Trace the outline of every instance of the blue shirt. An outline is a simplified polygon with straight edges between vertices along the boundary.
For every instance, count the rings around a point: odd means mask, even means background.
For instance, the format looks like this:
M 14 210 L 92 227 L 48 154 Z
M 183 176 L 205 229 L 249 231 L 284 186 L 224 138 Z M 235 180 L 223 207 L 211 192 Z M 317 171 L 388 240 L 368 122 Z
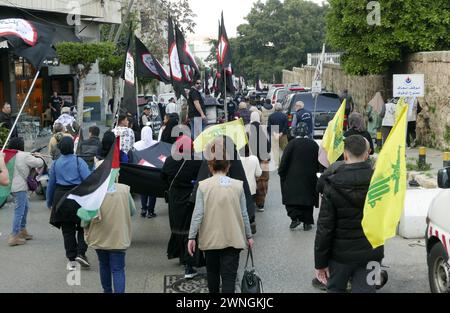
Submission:
M 295 129 L 298 123 L 303 122 L 307 124 L 309 132 L 309 137 L 312 139 L 314 129 L 313 125 L 313 121 L 312 114 L 311 112 L 305 109 L 300 110 L 295 113 L 291 127 L 293 129 Z
M 48 208 L 52 207 L 53 203 L 53 199 L 56 185 L 69 186 L 79 185 L 83 181 L 88 177 L 91 173 L 87 164 L 83 159 L 79 158 L 77 163 L 77 156 L 73 154 L 69 155 L 61 155 L 53 164 L 50 170 L 49 175 L 49 179 L 46 196 L 47 204 Z

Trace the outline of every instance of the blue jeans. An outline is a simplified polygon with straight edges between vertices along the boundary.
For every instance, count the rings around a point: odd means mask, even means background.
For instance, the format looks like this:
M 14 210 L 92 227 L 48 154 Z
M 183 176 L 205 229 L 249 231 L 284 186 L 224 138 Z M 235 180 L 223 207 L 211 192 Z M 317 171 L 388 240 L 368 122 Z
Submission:
M 202 119 L 200 118 L 202 117 L 194 117 L 196 118 L 191 118 L 190 121 L 191 138 L 194 140 L 203 132 L 207 125 L 207 121 Z
M 102 286 L 104 293 L 113 293 L 112 281 L 114 285 L 114 293 L 125 293 L 125 251 L 116 251 L 100 250 L 96 250 L 97 256 L 98 254 L 100 273 L 100 278 Z
M 29 210 L 29 207 L 27 191 L 19 191 L 21 192 L 12 193 L 14 197 L 15 208 L 13 224 L 12 230 L 12 234 L 13 236 L 17 236 L 22 229 L 26 228 L 27 215 Z
M 141 195 L 141 200 L 142 210 L 146 211 L 149 213 L 154 213 L 155 209 L 156 201 L 156 197 L 145 195 Z

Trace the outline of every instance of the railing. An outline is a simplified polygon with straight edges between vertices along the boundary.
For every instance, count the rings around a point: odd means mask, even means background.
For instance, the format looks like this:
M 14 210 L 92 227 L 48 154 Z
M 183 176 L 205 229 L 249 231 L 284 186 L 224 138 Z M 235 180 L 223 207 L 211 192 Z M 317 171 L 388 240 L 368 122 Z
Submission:
M 340 64 L 342 53 L 325 53 L 324 64 L 333 64 L 340 65 Z M 314 54 L 309 54 L 307 55 L 308 61 L 307 66 L 311 66 L 313 67 L 317 66 L 321 56 L 321 53 L 312 53 Z

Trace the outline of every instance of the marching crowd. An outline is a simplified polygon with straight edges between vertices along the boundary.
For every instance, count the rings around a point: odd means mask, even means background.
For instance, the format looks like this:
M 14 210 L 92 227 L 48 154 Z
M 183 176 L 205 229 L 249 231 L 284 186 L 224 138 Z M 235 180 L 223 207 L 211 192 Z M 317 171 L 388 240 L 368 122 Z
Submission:
M 270 174 L 269 163 L 277 165 L 281 183 L 282 202 L 291 221 L 289 229 L 293 230 L 302 224 L 304 231 L 311 231 L 313 225 L 317 224 L 315 250 L 316 283 L 332 292 L 345 292 L 349 281 L 354 292 L 374 292 L 377 286 L 367 283 L 367 263 L 373 261 L 381 262 L 384 256 L 383 247 L 373 250 L 362 229 L 363 207 L 373 171 L 369 156 L 375 152 L 371 131 L 388 127 L 392 106 L 383 104 L 378 93 L 369 104 L 369 131 L 363 114 L 354 111 L 351 105 L 347 111 L 348 119 L 345 135 L 345 152 L 339 161 L 326 170 L 319 162 L 319 147 L 313 138 L 313 114 L 305 109 L 303 101 L 295 104 L 296 112 L 290 129 L 287 116 L 279 104 L 264 103 L 260 109 L 243 101 L 235 113 L 235 118 L 241 118 L 246 126 L 249 143 L 239 151 L 230 137 L 218 137 L 208 144 L 208 158 L 194 159 L 193 141 L 207 127 L 204 100 L 200 91 L 202 84 L 199 80 L 189 93 L 187 116 L 192 134 L 178 136 L 176 126 L 182 123 L 180 114 L 166 107 L 163 127 L 157 137 L 149 125 L 150 110 L 146 106 L 137 122 L 134 117 L 125 114 L 118 117 L 117 126 L 100 137 L 100 129 L 95 126 L 89 128 L 89 138 L 83 140 L 79 135 L 79 128 L 67 108 L 62 109 L 53 126 L 54 134 L 49 143 L 49 154 L 53 160 L 46 194 L 47 206 L 51 211 L 50 224 L 61 229 L 69 271 L 75 270 L 78 264 L 89 269 L 90 263 L 86 256 L 87 247 L 95 249 L 98 256 L 101 282 L 104 292 L 125 292 L 125 254 L 131 243 L 132 217 L 136 210 L 129 186 L 117 183 L 111 184 L 98 214 L 86 225 L 77 215 L 78 206 L 75 201 L 63 196 L 88 178 L 110 151 L 116 137 L 120 137 L 120 158 L 122 163 L 128 163 L 130 150 L 144 151 L 161 141 L 174 145 L 174 153 L 166 159 L 160 175 L 166 185 L 171 233 L 166 254 L 169 259 L 178 258 L 185 267 L 185 279 L 191 279 L 197 275 L 196 268 L 206 266 L 209 292 L 228 292 L 234 292 L 240 252 L 253 246 L 256 230 L 255 211 L 264 212 Z M 30 170 L 44 166 L 44 155 L 24 152 L 23 139 L 14 136 L 8 147 L 17 151 L 11 187 L 15 208 L 11 235 L 8 242 L 10 246 L 20 246 L 34 238 L 27 230 L 28 197 Z M 141 195 L 141 217 L 156 218 L 155 208 L 156 196 Z M 0 159 L 0 185 L 10 184 L 5 162 Z M 313 213 L 314 207 L 320 207 L 319 219 L 315 224 Z

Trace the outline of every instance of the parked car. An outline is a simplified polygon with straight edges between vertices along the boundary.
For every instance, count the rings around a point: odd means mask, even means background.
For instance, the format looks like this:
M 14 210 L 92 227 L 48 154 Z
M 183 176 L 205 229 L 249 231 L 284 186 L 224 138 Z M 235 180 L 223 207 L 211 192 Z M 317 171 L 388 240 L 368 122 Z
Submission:
M 427 218 L 426 245 L 428 272 L 430 288 L 432 293 L 450 293 L 450 266 L 449 262 L 450 248 L 450 213 L 449 209 L 450 197 L 450 167 L 438 171 L 438 187 L 444 189 L 433 200 L 430 206 Z
M 296 92 L 291 94 L 286 97 L 282 104 L 283 106 L 283 110 L 288 116 L 288 126 L 291 127 L 295 111 L 295 104 L 299 101 L 303 101 L 306 109 L 312 112 L 314 120 L 314 137 L 322 138 L 329 123 L 334 117 L 341 105 L 339 97 L 337 94 L 324 92 L 318 95 L 317 102 L 317 107 L 312 93 L 306 90 L 303 92 Z

